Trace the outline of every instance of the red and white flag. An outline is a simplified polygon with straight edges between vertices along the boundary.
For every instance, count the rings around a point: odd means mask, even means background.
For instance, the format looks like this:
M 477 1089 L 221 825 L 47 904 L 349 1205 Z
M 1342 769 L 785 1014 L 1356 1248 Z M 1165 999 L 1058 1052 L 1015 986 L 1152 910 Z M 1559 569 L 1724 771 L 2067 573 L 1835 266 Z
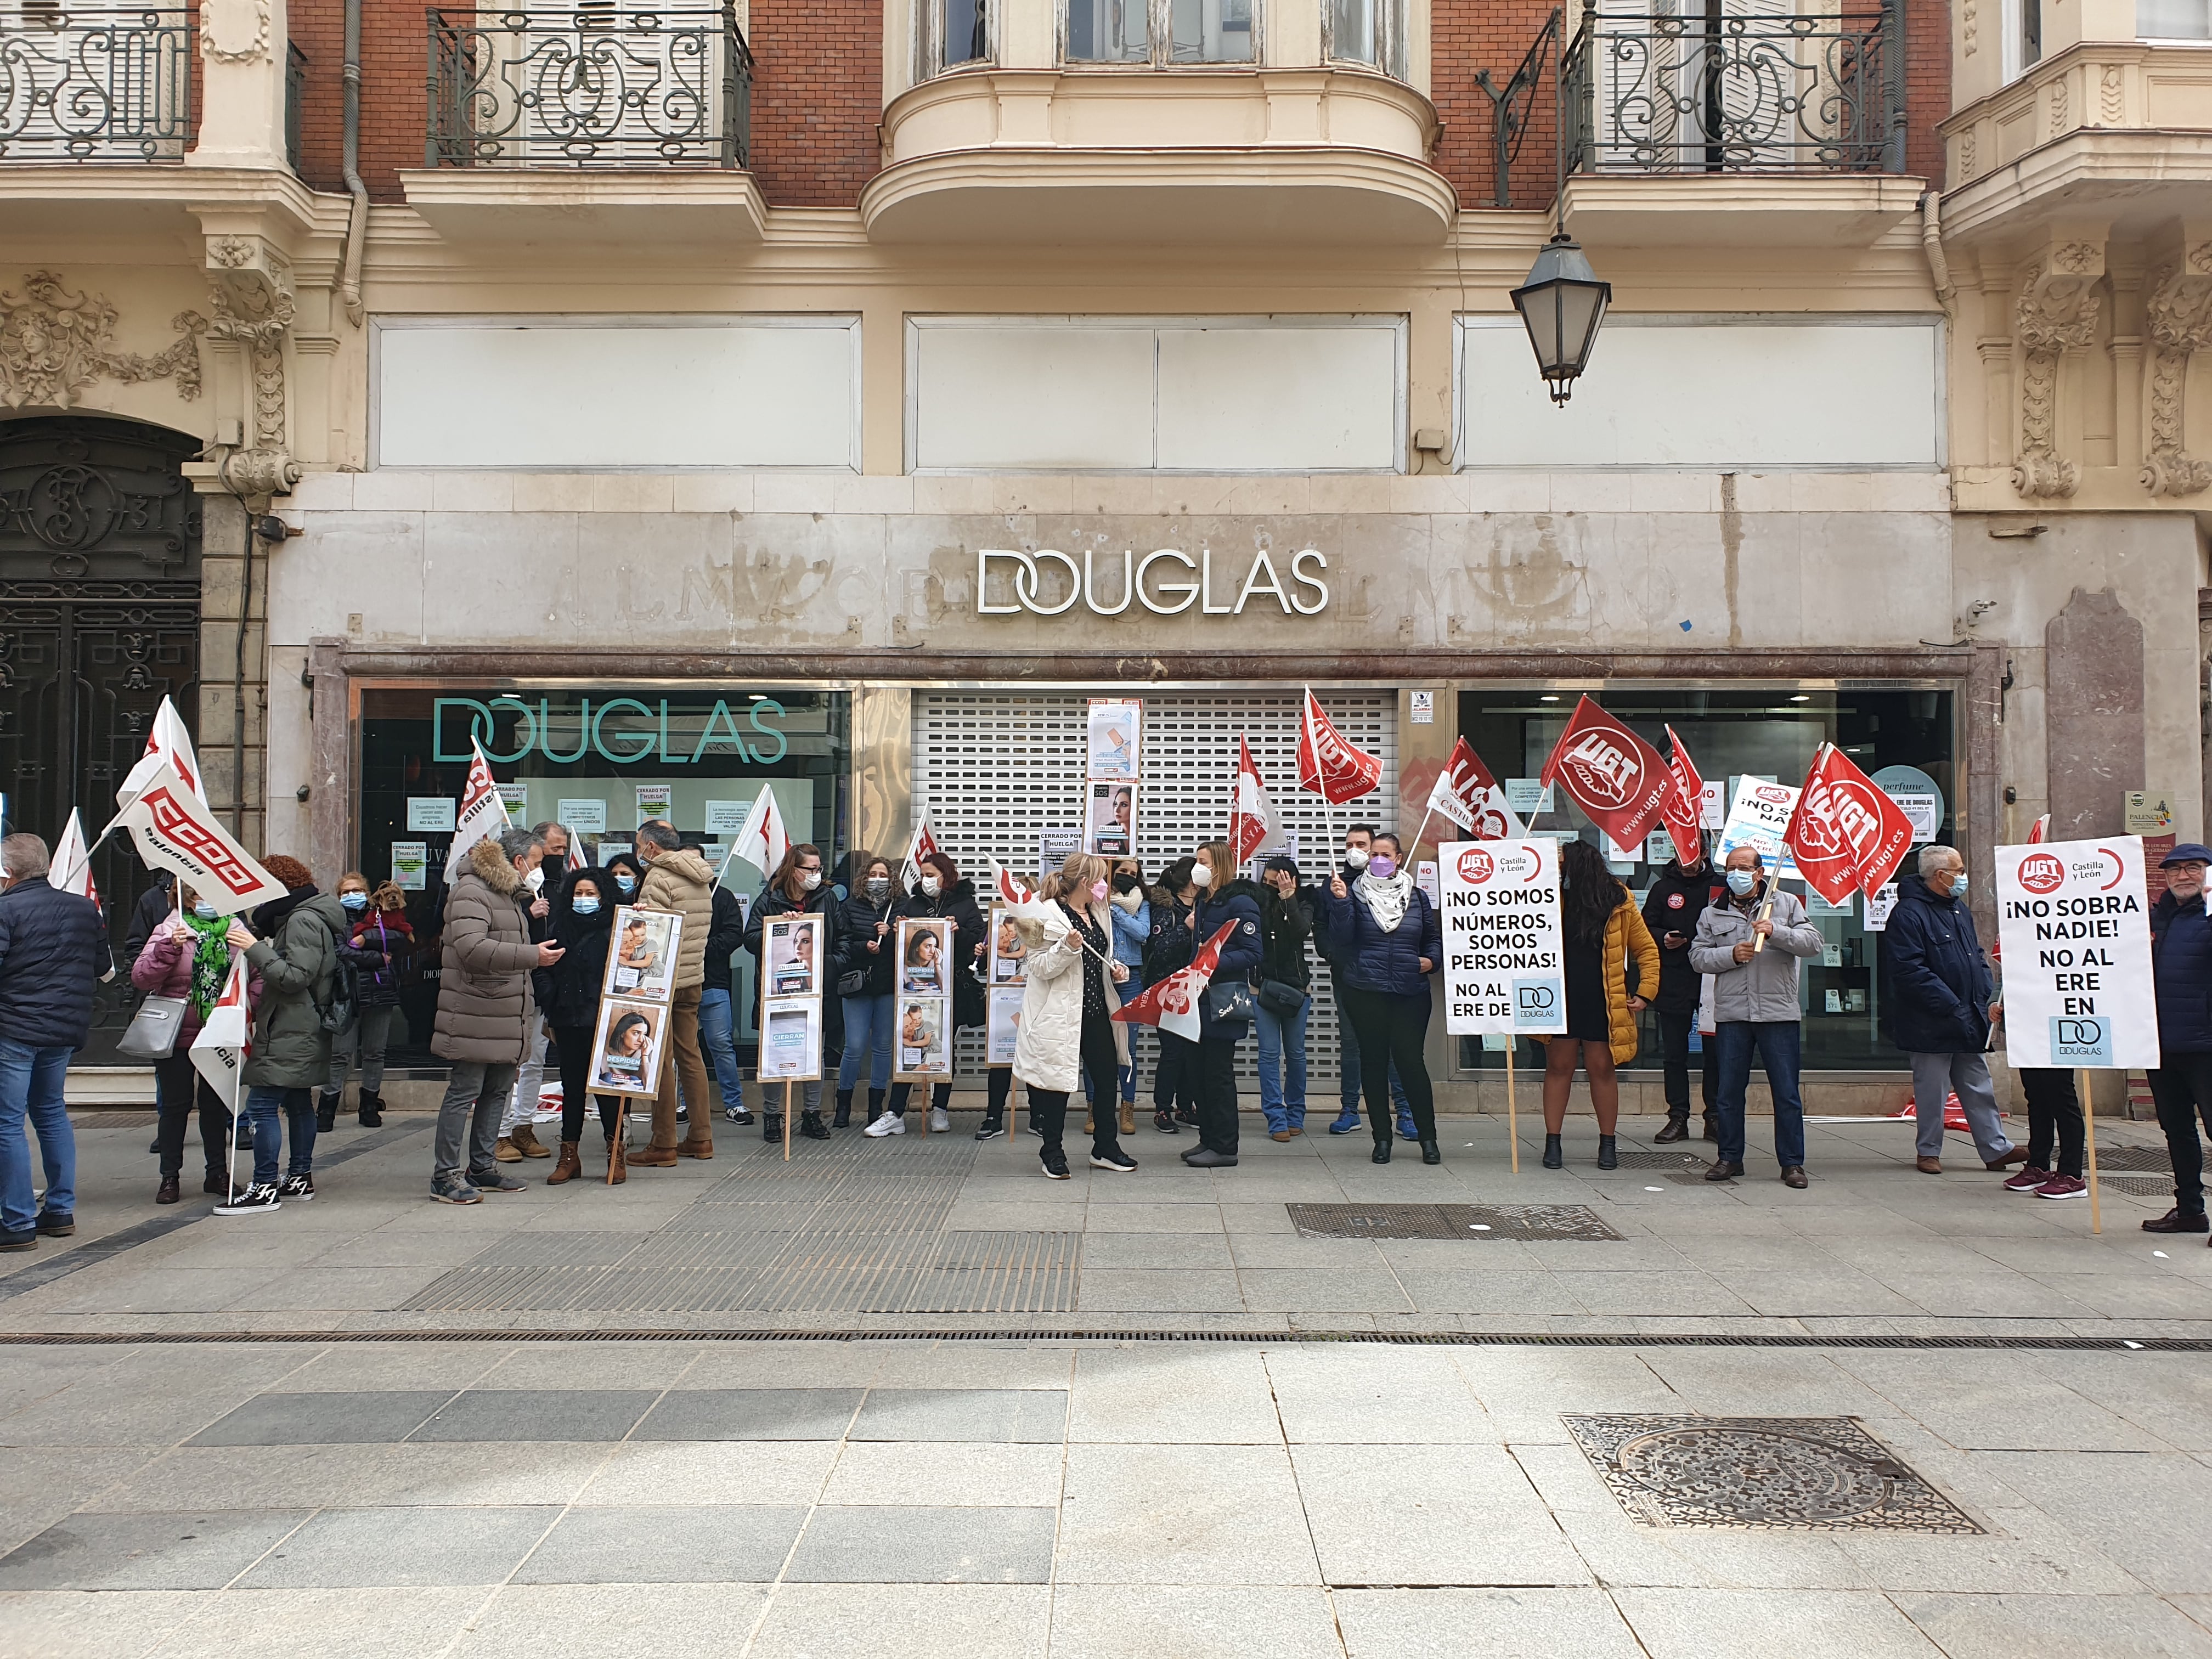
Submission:
M 1036 896 L 1020 884 L 1012 872 L 993 856 L 987 854 L 994 891 L 999 902 L 1018 919 L 1041 919 L 1053 911 L 1051 902 Z
M 1622 848 L 1638 847 L 1660 817 L 1676 782 L 1655 748 L 1584 695 L 1547 761 L 1539 781 L 1547 786 L 1557 779 L 1585 813 Z
M 1233 784 L 1231 820 L 1231 847 L 1239 866 L 1276 836 L 1279 828 L 1274 812 L 1245 738 L 1240 734 L 1238 763 Z
M 97 905 L 100 902 L 100 896 L 90 871 L 90 850 L 85 840 L 80 812 L 74 808 L 50 858 L 49 881 L 53 887 L 91 899 Z
M 179 778 L 205 805 L 207 801 L 206 791 L 189 734 L 172 701 L 165 696 L 158 708 L 144 751 L 117 793 L 118 807 L 127 806 L 149 783 L 164 763 L 173 763 Z
M 141 858 L 149 867 L 168 870 L 189 881 L 198 896 L 215 907 L 219 915 L 232 915 L 285 896 L 287 890 L 223 830 L 205 802 L 190 790 L 172 764 L 165 763 L 103 831 L 103 836 L 121 825 L 137 840 Z
M 1702 853 L 1703 781 L 1682 741 L 1669 724 L 1664 727 L 1669 748 L 1668 767 L 1674 785 L 1662 809 L 1662 817 L 1680 860 L 1686 863 Z
M 1202 1024 L 1199 1001 L 1218 964 L 1221 946 L 1235 929 L 1234 920 L 1224 923 L 1194 954 L 1193 962 L 1123 1003 L 1110 1018 L 1127 1023 L 1151 1024 L 1194 1042 L 1200 1038 Z
M 778 810 L 772 788 L 764 784 L 723 861 L 722 872 L 726 872 L 731 860 L 741 858 L 755 865 L 765 874 L 772 874 L 781 864 L 792 844 Z
M 499 794 L 488 762 L 475 738 L 471 738 L 471 757 L 453 834 L 445 856 L 448 883 L 464 866 L 461 860 L 476 842 L 513 827 L 502 797 Z
M 2037 817 L 2026 839 L 2028 844 L 2039 843 L 2047 838 L 2051 817 L 2050 814 L 2046 813 Z
M 564 875 L 571 875 L 586 866 L 581 847 L 580 838 L 573 831 L 566 831 L 568 850 L 564 862 Z
M 1379 784 L 1382 769 L 1380 759 L 1358 750 L 1334 726 L 1309 688 L 1305 693 L 1297 755 L 1299 788 L 1321 794 L 1331 805 L 1343 804 L 1372 792 Z
M 240 1069 L 251 1052 L 248 996 L 249 975 L 243 952 L 234 952 L 223 988 L 190 1048 L 189 1056 L 195 1069 L 222 1102 L 235 1111 L 240 1096 Z
M 1814 761 L 1783 837 L 1806 881 L 1832 904 L 1838 904 L 1856 887 L 1871 895 L 1890 879 L 1912 846 L 1912 826 L 1900 808 L 1837 747 L 1824 744 Z
M 939 853 L 942 849 L 929 829 L 926 814 L 916 821 L 907 844 L 902 864 L 903 879 L 909 891 L 917 887 L 922 871 L 921 860 L 924 857 Z
M 1526 831 L 1508 803 L 1504 790 L 1463 736 L 1457 740 L 1444 769 L 1439 774 L 1426 804 L 1425 811 L 1443 816 L 1480 840 L 1518 840 Z

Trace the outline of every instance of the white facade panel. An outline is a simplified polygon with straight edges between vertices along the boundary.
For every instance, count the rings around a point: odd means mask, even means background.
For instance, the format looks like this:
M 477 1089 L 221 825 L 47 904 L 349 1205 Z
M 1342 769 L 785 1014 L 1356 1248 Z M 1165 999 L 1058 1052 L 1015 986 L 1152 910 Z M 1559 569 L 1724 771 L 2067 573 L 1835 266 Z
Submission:
M 1264 326 L 1165 328 L 1159 334 L 1160 465 L 1166 469 L 1207 472 L 1394 470 L 1398 452 L 1400 331 L 1388 325 L 1287 330 Z
M 1154 342 L 1150 329 L 1011 324 L 1004 326 L 923 326 L 915 335 L 915 464 L 922 469 L 1139 470 L 1153 465 Z
M 1571 403 L 1553 408 L 1517 317 L 1460 319 L 1458 459 L 1462 467 L 1934 467 L 1942 464 L 1939 331 L 1934 319 L 1636 319 L 1612 316 L 1605 323 Z
M 412 468 L 589 469 L 703 467 L 859 468 L 859 324 L 853 319 L 611 322 L 582 325 L 551 319 L 383 322 L 376 333 L 374 465 Z

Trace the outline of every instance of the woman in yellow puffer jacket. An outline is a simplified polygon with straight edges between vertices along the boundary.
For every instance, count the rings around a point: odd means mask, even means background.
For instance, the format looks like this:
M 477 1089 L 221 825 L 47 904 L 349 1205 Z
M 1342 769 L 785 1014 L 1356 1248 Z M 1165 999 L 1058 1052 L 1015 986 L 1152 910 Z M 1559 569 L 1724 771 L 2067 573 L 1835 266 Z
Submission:
M 1631 895 L 1607 867 L 1597 848 L 1585 841 L 1564 842 L 1560 859 L 1565 951 L 1566 1032 L 1545 1040 L 1547 1052 L 1542 1096 L 1546 1133 L 1543 1167 L 1563 1168 L 1562 1134 L 1565 1111 L 1578 1061 L 1586 1073 L 1600 1133 L 1598 1168 L 1617 1168 L 1616 1129 L 1620 1102 L 1616 1067 L 1633 1059 L 1638 1048 L 1635 1016 L 1658 986 L 1661 963 L 1657 947 Z M 1633 990 L 1628 975 L 1632 957 L 1635 969 Z

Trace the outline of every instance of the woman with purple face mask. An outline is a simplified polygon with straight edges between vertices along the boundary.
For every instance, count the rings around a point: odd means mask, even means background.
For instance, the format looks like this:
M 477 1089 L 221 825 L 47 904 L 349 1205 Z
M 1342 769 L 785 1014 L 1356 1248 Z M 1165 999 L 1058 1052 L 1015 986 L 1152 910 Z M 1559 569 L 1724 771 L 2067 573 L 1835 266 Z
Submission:
M 1366 868 L 1349 884 L 1340 873 L 1331 879 L 1325 897 L 1330 933 L 1338 952 L 1338 981 L 1346 1014 L 1353 1025 L 1363 1061 L 1362 1076 L 1375 1146 L 1372 1162 L 1385 1164 L 1390 1158 L 1394 1132 L 1389 1081 L 1394 1063 L 1413 1115 L 1425 1164 L 1440 1164 L 1431 1085 L 1423 1053 L 1432 1001 L 1426 976 L 1436 970 L 1443 954 L 1439 916 L 1402 864 L 1402 848 L 1395 834 L 1376 835 Z

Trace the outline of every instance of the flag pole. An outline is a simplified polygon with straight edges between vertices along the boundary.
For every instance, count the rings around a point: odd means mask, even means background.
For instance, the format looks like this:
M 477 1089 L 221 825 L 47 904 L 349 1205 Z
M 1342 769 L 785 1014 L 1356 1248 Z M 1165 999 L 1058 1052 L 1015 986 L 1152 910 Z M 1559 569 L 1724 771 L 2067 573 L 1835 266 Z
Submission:
M 1507 1034 L 1506 1060 L 1509 1115 L 1509 1143 L 1511 1162 L 1511 1173 L 1518 1175 L 1517 1107 L 1516 1097 L 1514 1057 L 1517 1039 L 1516 1033 L 1510 1030 Z
M 2101 1234 L 2101 1224 L 2098 1168 L 2094 1126 L 2094 1101 L 2090 1088 L 2091 1074 L 2087 1067 L 2077 1069 L 2076 1077 L 2084 1120 L 2086 1160 L 2086 1169 L 2091 1206 L 2093 1234 Z
M 1419 848 L 1425 833 L 1426 829 L 1433 816 L 1433 805 L 1426 810 L 1419 830 L 1407 848 L 1408 854 L 1417 859 Z

